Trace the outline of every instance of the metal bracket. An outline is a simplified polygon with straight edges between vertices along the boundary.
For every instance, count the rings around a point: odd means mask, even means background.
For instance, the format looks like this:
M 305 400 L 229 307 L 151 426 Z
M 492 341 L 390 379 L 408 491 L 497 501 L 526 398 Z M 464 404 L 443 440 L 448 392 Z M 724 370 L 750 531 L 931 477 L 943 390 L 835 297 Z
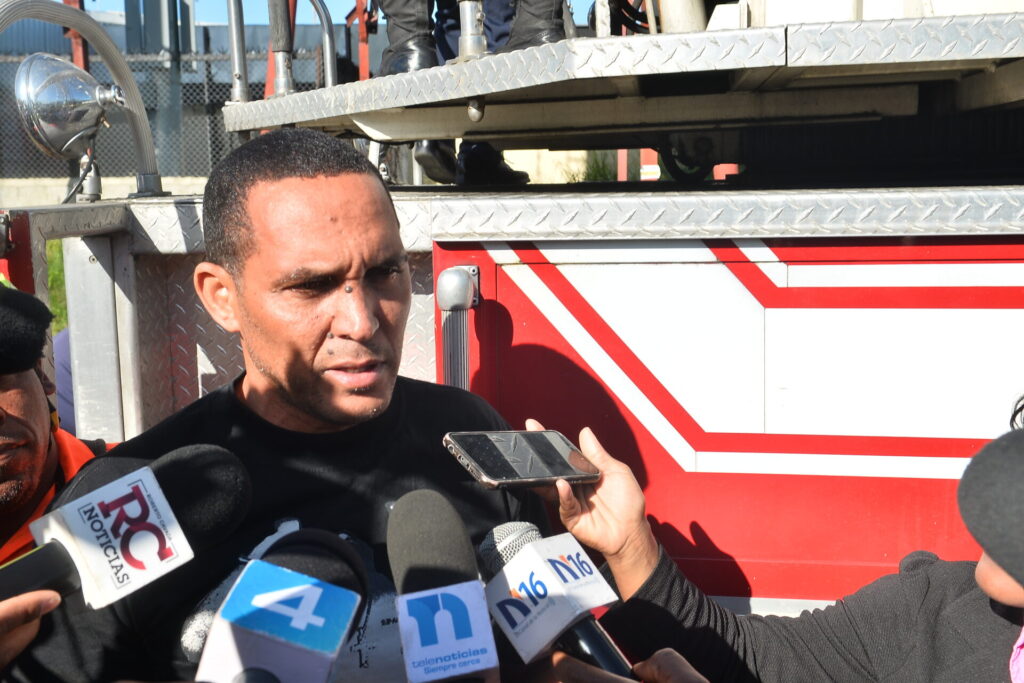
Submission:
M 10 215 L 5 211 L 0 211 L 0 257 L 4 256 L 13 246 L 10 238 L 11 222 Z
M 438 276 L 435 295 L 437 300 L 439 309 L 443 311 L 451 311 L 466 310 L 479 306 L 479 270 L 477 266 L 470 265 L 468 266 L 453 266 L 441 272 Z
M 453 266 L 441 272 L 438 276 L 435 291 L 435 296 L 441 315 L 443 382 L 448 385 L 462 388 L 468 390 L 470 382 L 469 371 L 469 329 L 468 310 L 479 305 L 479 268 L 475 266 Z

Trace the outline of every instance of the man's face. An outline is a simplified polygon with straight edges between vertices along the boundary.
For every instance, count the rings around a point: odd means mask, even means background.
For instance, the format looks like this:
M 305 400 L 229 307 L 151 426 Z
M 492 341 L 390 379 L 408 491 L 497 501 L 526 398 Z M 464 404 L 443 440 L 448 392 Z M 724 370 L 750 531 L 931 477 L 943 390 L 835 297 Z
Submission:
M 50 424 L 49 411 L 43 379 L 38 368 L 10 374 L 0 374 L 0 517 L 13 516 L 33 500 L 42 485 L 49 487 L 50 481 L 42 481 L 46 477 L 50 439 Z
M 1013 607 L 1024 607 L 1024 588 L 984 552 L 976 565 L 975 578 L 981 590 L 994 600 L 1005 605 Z
M 255 184 L 245 201 L 254 247 L 234 279 L 237 325 L 241 337 L 247 372 L 241 391 L 248 405 L 264 418 L 287 429 L 309 432 L 336 431 L 375 417 L 388 406 L 396 379 L 411 296 L 410 272 L 394 211 L 382 183 L 372 176 L 350 173 L 332 177 L 296 178 Z

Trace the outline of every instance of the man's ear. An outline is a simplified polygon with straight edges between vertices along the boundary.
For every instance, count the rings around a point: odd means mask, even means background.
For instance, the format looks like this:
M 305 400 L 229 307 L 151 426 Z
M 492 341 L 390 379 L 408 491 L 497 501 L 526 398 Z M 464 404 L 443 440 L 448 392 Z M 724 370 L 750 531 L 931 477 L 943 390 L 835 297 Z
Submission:
M 229 272 L 221 266 L 204 260 L 195 267 L 193 280 L 195 289 L 203 305 L 214 320 L 222 327 L 229 332 L 239 332 L 237 292 L 233 278 Z

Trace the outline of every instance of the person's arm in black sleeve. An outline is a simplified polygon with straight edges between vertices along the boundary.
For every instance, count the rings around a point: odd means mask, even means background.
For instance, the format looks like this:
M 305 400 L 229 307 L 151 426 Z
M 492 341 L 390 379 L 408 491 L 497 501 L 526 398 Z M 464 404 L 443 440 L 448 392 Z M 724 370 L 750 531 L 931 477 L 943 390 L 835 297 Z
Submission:
M 805 612 L 794 618 L 735 614 L 715 603 L 687 579 L 663 551 L 658 565 L 645 584 L 627 601 L 610 609 L 601 622 L 631 656 L 642 658 L 661 648 L 669 647 L 683 654 L 702 674 L 714 681 L 872 680 L 890 676 L 904 664 L 911 641 L 909 633 L 919 632 L 921 620 L 932 621 L 925 613 L 942 603 L 934 597 L 948 588 L 939 571 L 932 571 L 932 564 L 944 565 L 929 553 L 915 553 L 902 562 L 900 574 L 885 576 L 828 607 Z
M 896 666 L 905 647 L 904 635 L 917 617 L 915 600 L 921 600 L 920 582 L 902 581 L 899 576 L 884 577 L 830 608 L 808 612 L 797 618 L 767 617 L 740 617 L 715 603 L 684 577 L 658 547 L 646 517 L 642 491 L 628 467 L 610 456 L 588 428 L 579 434 L 582 453 L 602 472 L 601 480 L 596 485 L 571 487 L 564 481 L 558 482 L 559 514 L 567 529 L 583 544 L 603 554 L 625 604 L 617 608 L 608 617 L 613 635 L 621 639 L 632 657 L 642 659 L 664 646 L 678 650 L 704 675 L 715 681 L 759 679 L 769 681 L 819 680 L 863 680 Z

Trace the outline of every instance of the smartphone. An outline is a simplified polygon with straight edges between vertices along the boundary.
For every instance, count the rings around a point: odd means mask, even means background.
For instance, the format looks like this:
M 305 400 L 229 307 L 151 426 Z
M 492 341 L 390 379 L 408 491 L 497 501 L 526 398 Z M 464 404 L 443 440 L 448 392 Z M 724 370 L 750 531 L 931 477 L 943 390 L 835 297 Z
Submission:
M 492 431 L 488 432 L 450 432 L 444 436 L 443 444 L 469 472 L 477 480 L 489 488 L 552 484 L 558 479 L 564 479 L 570 483 L 583 483 L 596 482 L 600 477 L 600 473 L 565 436 L 556 431 Z

